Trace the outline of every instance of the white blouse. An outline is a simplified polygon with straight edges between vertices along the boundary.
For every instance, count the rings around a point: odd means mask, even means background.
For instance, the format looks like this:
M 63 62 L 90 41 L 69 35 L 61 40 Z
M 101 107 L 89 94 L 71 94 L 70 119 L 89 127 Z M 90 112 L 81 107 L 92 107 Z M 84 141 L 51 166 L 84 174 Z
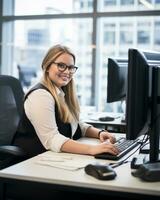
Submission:
M 37 134 L 41 142 L 46 149 L 49 150 L 56 152 L 60 152 L 61 147 L 66 141 L 70 139 L 62 135 L 58 130 L 58 129 L 55 117 L 55 101 L 52 95 L 47 91 L 43 89 L 40 89 L 33 91 L 27 98 L 24 104 L 25 112 L 28 118 L 34 127 Z M 82 132 L 82 136 L 85 136 L 86 131 L 91 125 L 85 123 L 79 120 L 79 124 Z M 71 123 L 72 131 L 72 138 L 78 126 L 78 122 L 74 121 L 76 122 Z M 59 90 L 58 94 L 63 96 L 64 98 L 64 94 L 63 92 Z

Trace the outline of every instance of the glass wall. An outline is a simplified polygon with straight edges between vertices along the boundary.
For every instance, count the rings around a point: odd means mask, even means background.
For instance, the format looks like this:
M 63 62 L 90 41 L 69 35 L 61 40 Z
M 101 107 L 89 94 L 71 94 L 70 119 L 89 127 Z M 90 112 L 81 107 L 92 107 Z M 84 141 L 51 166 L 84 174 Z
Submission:
M 107 80 L 106 73 L 106 66 L 108 57 L 115 58 L 127 58 L 128 54 L 128 49 L 136 47 L 145 50 L 153 50 L 160 51 L 160 47 L 158 34 L 158 30 L 160 30 L 160 25 L 156 22 L 160 22 L 160 18 L 156 16 L 157 17 L 149 16 L 142 16 L 136 17 L 101 17 L 98 21 L 100 29 L 100 36 L 98 44 L 99 46 L 99 50 L 96 55 L 100 57 L 100 66 L 102 66 L 101 72 L 100 76 L 102 81 L 101 84 L 101 98 L 100 107 L 106 106 L 102 109 L 109 111 L 113 111 L 112 110 L 116 112 L 119 107 L 117 107 L 118 103 L 104 104 L 106 97 L 106 84 Z M 112 83 L 115 84 L 117 83 Z
M 128 48 L 136 47 L 142 49 L 160 51 L 160 40 L 159 36 L 160 28 L 160 1 L 156 0 L 97 0 L 27 0 L 0 0 L 1 8 L 3 8 L 1 12 L 0 23 L 1 36 L 0 57 L 1 64 L 0 69 L 0 74 L 10 74 L 20 79 L 25 91 L 33 84 L 38 81 L 41 76 L 41 63 L 44 55 L 51 46 L 58 43 L 66 45 L 72 48 L 76 55 L 76 64 L 79 68 L 75 75 L 77 90 L 81 106 L 92 106 L 98 111 L 122 112 L 122 110 L 120 102 L 106 103 L 107 95 L 107 63 L 109 57 L 116 58 L 127 58 L 128 54 Z
M 93 0 L 85 0 L 87 1 L 81 0 L 26 0 L 28 1 L 22 0 L 5 0 L 4 3 L 5 5 L 9 4 L 8 5 L 7 7 L 12 4 L 14 8 L 12 15 L 13 14 L 17 16 L 28 15 L 37 15 L 56 14 L 61 14 L 76 13 L 80 13 L 93 12 Z M 5 15 L 11 15 L 11 13 L 8 13 L 8 11 L 6 8 L 3 13 Z
M 23 82 L 24 90 L 40 78 L 41 74 L 41 63 L 44 55 L 53 44 L 63 44 L 68 46 L 72 48 L 76 55 L 76 64 L 79 68 L 75 75 L 75 79 L 77 79 L 77 88 L 79 97 L 82 105 L 90 105 L 91 93 L 91 64 L 92 60 L 91 53 L 91 43 L 92 23 L 92 19 L 87 18 L 87 19 L 53 19 L 47 20 L 27 20 L 23 21 L 21 20 L 14 22 L 14 39 L 13 50 L 14 54 L 13 58 L 15 66 L 13 74 L 19 76 L 19 73 L 30 68 L 30 70 L 35 72 L 35 73 L 31 80 L 27 82 Z M 81 98 L 81 93 L 82 94 L 86 93 L 85 98 Z M 80 84 L 85 82 L 87 85 Z

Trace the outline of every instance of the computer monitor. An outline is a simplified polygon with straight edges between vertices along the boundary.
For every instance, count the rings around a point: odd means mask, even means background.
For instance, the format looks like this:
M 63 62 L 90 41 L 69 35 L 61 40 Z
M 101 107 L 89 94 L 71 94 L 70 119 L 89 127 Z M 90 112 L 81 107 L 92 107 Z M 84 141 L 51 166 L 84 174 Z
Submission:
M 127 86 L 127 79 L 128 63 L 128 59 L 124 59 L 108 58 L 108 72 L 107 95 L 107 101 L 108 103 L 120 101 L 125 100 L 126 96 Z
M 126 135 L 127 139 L 135 139 L 142 134 L 148 134 L 150 138 L 150 161 L 157 161 L 159 154 L 159 149 L 160 127 L 160 108 L 158 99 L 160 87 L 160 68 L 157 66 L 160 66 L 160 52 L 147 52 L 141 51 L 137 49 L 129 49 L 128 54 L 128 85 L 127 89 L 126 110 Z

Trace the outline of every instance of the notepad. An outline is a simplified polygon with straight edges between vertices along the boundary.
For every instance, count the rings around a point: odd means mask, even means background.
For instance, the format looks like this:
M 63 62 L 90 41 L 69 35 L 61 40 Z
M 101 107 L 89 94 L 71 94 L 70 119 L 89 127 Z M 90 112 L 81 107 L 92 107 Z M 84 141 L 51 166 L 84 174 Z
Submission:
M 58 156 L 46 155 L 48 156 L 41 155 L 43 156 L 39 156 L 39 158 L 36 162 L 36 164 L 48 166 L 62 169 L 67 170 L 73 171 L 81 169 L 85 167 L 88 162 L 86 160 L 74 159 L 73 157 L 63 156 Z

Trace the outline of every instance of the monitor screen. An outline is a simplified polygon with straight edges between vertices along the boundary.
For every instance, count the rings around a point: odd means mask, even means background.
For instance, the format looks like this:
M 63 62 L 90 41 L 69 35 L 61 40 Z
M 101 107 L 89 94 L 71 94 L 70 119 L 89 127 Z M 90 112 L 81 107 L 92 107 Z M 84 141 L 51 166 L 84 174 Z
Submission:
M 126 96 L 127 84 L 127 78 L 128 64 L 128 60 L 126 59 L 122 59 L 108 58 L 108 72 L 107 95 L 107 102 L 109 103 L 113 102 L 120 101 L 124 100 Z
M 156 66 L 160 65 L 160 52 L 144 52 L 137 49 L 129 49 L 128 54 L 128 85 L 127 89 L 126 110 L 126 135 L 127 139 L 135 139 L 142 134 L 149 134 L 150 137 L 155 146 L 155 139 L 157 137 L 159 142 L 159 127 L 157 130 L 157 122 L 159 120 L 159 115 L 160 115 L 158 102 L 157 104 L 156 100 L 158 95 L 158 90 L 160 87 L 157 82 L 153 83 L 153 80 L 160 78 L 159 73 L 156 73 L 156 78 L 154 78 L 154 71 Z M 156 144 L 158 149 L 159 151 L 159 144 Z M 153 121 L 153 116 L 157 121 L 154 120 Z M 153 132 L 156 126 L 156 130 Z

